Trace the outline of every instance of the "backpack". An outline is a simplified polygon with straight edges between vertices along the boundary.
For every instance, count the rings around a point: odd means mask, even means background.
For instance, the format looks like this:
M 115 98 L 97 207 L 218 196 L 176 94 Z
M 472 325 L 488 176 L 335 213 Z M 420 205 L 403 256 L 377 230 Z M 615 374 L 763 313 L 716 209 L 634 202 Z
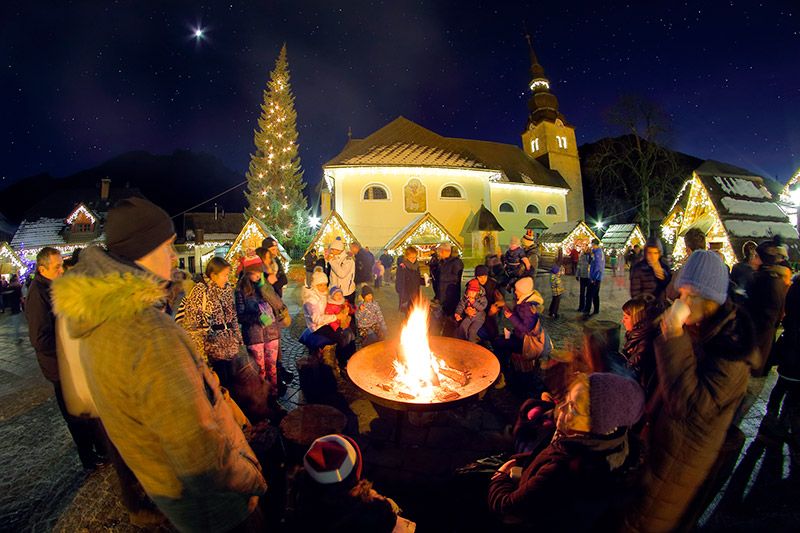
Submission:
M 524 372 L 529 372 L 535 370 L 539 361 L 548 359 L 553 348 L 553 343 L 549 336 L 543 327 L 541 319 L 537 321 L 536 326 L 524 336 L 523 343 L 522 354 L 512 354 L 512 364 L 517 371 Z

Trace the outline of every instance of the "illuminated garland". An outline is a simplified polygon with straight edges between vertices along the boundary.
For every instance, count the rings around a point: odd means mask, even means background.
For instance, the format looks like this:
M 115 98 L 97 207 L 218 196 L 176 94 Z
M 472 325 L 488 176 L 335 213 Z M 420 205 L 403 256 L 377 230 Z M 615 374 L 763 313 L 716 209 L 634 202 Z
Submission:
M 425 220 L 402 241 L 391 250 L 387 250 L 389 254 L 395 256 L 402 254 L 406 248 L 413 245 L 422 251 L 432 249 L 442 243 L 449 243 L 461 253 L 462 249 L 459 243 L 453 240 L 441 227 L 431 220 Z M 432 235 L 435 239 L 435 243 L 426 242 L 420 243 L 414 241 L 426 235 Z
M 80 204 L 69 216 L 66 220 L 66 224 L 72 224 L 79 214 L 83 213 L 94 225 L 98 221 L 89 211 L 83 204 Z
M 597 238 L 596 234 L 582 221 L 560 242 L 553 243 L 551 242 L 543 242 L 542 246 L 545 251 L 552 254 L 557 254 L 559 248 L 561 248 L 563 254 L 567 254 L 571 249 L 575 248 L 578 240 L 587 241 L 590 241 Z
M 24 272 L 26 269 L 26 265 L 8 244 L 4 242 L 5 243 L 0 244 L 0 262 L 10 262 L 14 267 L 17 271 Z
M 256 218 L 250 217 L 225 256 L 226 261 L 233 263 L 237 261 L 240 256 L 244 256 L 248 249 L 255 249 L 261 246 L 262 241 L 268 237 L 274 238 L 262 225 Z M 284 260 L 291 260 L 286 255 L 285 251 L 280 250 Z
M 225 240 L 223 241 L 206 241 L 202 244 L 193 242 L 187 242 L 184 244 L 188 249 L 192 249 L 198 247 L 203 248 L 211 246 L 215 248 L 232 244 L 233 241 L 229 240 Z
M 341 237 L 344 242 L 346 247 L 351 243 L 357 240 L 352 232 L 341 219 L 337 212 L 332 211 L 317 231 L 305 253 L 307 254 L 311 249 L 315 249 L 320 255 L 326 247 L 338 237 Z
M 721 252 L 726 264 L 731 268 L 736 262 L 736 255 L 730 243 L 730 239 L 719 215 L 706 189 L 699 177 L 695 175 L 692 179 L 687 206 L 680 226 L 681 232 L 687 229 L 696 221 L 703 216 L 708 215 L 714 220 L 706 235 L 708 242 L 722 242 L 723 246 Z M 686 258 L 686 247 L 683 239 L 677 239 L 673 253 L 673 257 L 679 264 Z

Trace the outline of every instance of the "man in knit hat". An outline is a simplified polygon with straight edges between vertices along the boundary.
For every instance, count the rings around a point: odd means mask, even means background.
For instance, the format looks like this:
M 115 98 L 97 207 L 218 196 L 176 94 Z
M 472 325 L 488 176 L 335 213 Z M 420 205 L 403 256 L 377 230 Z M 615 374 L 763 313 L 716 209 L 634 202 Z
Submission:
M 654 413 L 651 423 L 650 453 L 644 474 L 641 498 L 631 507 L 626 520 L 627 529 L 635 531 L 667 531 L 691 529 L 693 524 L 683 522 L 694 518 L 687 510 L 715 464 L 734 416 L 746 392 L 751 368 L 756 359 L 755 333 L 749 315 L 727 298 L 728 270 L 717 254 L 711 251 L 698 250 L 692 253 L 675 284 L 681 296 L 664 314 L 661 321 L 661 336 L 655 340 L 655 357 L 659 380 L 658 404 L 647 411 Z
M 488 500 L 493 511 L 523 520 L 526 526 L 539 530 L 572 531 L 604 530 L 599 521 L 620 501 L 626 500 L 627 485 L 620 473 L 638 461 L 637 455 L 629 456 L 628 429 L 640 419 L 644 410 L 644 394 L 638 383 L 626 377 L 609 373 L 595 373 L 588 375 L 580 374 L 570 387 L 564 399 L 556 408 L 556 433 L 548 446 L 535 456 L 521 456 L 505 463 L 491 479 Z
M 109 211 L 105 229 L 108 252 L 97 246 L 85 248 L 78 265 L 52 285 L 55 314 L 67 321 L 67 332 L 81 343 L 81 355 L 90 392 L 109 437 L 148 495 L 179 531 L 227 531 L 248 520 L 258 521 L 259 515 L 253 512 L 266 485 L 256 458 L 221 393 L 219 385 L 190 340 L 173 319 L 162 311 L 166 285 L 176 259 L 174 247 L 175 233 L 170 216 L 159 207 L 142 198 L 128 198 Z

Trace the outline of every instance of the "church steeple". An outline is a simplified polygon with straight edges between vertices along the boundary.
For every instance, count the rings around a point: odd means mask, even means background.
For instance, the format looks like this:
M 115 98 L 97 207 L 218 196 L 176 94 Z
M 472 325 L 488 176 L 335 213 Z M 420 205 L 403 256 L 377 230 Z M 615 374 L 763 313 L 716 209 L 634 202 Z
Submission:
M 528 102 L 529 116 L 528 123 L 528 127 L 535 125 L 543 121 L 555 122 L 557 118 L 563 120 L 558 110 L 558 100 L 550 91 L 550 81 L 546 76 L 544 70 L 537 57 L 533 47 L 530 35 L 526 33 L 525 37 L 528 43 L 529 48 L 531 65 L 530 69 L 532 77 L 529 86 L 532 94 Z

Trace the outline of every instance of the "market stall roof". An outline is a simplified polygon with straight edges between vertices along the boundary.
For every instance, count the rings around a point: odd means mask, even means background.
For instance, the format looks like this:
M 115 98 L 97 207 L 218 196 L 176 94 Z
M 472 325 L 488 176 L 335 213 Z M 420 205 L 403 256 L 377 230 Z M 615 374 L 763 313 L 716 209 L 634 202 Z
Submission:
M 244 225 L 224 258 L 229 262 L 233 262 L 236 257 L 246 251 L 245 248 L 252 246 L 254 249 L 260 246 L 262 240 L 268 237 L 272 237 L 277 243 L 281 256 L 285 262 L 291 261 L 291 258 L 282 245 L 280 241 L 266 226 L 263 222 L 254 217 L 250 217 Z
M 633 223 L 629 224 L 611 224 L 605 232 L 601 241 L 602 246 L 607 249 L 622 249 L 630 245 L 637 244 L 643 245 L 646 240 L 638 224 Z
M 444 242 L 448 242 L 461 252 L 462 248 L 458 241 L 430 212 L 426 212 L 413 220 L 390 239 L 384 247 L 391 254 L 396 255 L 401 252 L 406 247 L 412 245 L 431 245 Z
M 467 232 L 482 231 L 504 231 L 504 228 L 500 224 L 494 214 L 485 207 L 482 203 L 479 209 L 474 216 L 468 228 Z
M 304 253 L 304 257 L 314 248 L 319 254 L 332 242 L 339 236 L 344 240 L 346 246 L 353 242 L 357 242 L 356 237 L 338 213 L 334 209 L 328 215 L 322 223 Z
M 526 225 L 524 229 L 539 230 L 547 230 L 548 226 L 538 218 L 531 218 Z
M 574 221 L 558 222 L 550 226 L 546 231 L 542 233 L 539 240 L 541 244 L 550 243 L 562 243 L 571 235 L 577 231 L 583 231 L 589 234 L 592 239 L 598 238 L 596 235 L 583 220 Z
M 32 221 L 24 220 L 19 226 L 10 244 L 15 250 L 40 248 L 46 246 L 62 246 L 66 244 L 63 234 L 63 230 L 66 226 L 64 218 L 40 218 Z
M 697 169 L 682 191 L 681 196 L 686 195 L 684 216 L 679 229 L 679 234 L 683 234 L 691 228 L 696 227 L 707 233 L 719 222 L 727 239 L 729 247 L 723 247 L 723 253 L 728 264 L 742 259 L 742 245 L 748 241 L 761 242 L 780 234 L 793 260 L 800 257 L 800 239 L 796 228 L 773 199 L 762 178 L 740 168 L 713 161 L 707 161 Z M 714 172 L 727 170 L 727 174 Z

